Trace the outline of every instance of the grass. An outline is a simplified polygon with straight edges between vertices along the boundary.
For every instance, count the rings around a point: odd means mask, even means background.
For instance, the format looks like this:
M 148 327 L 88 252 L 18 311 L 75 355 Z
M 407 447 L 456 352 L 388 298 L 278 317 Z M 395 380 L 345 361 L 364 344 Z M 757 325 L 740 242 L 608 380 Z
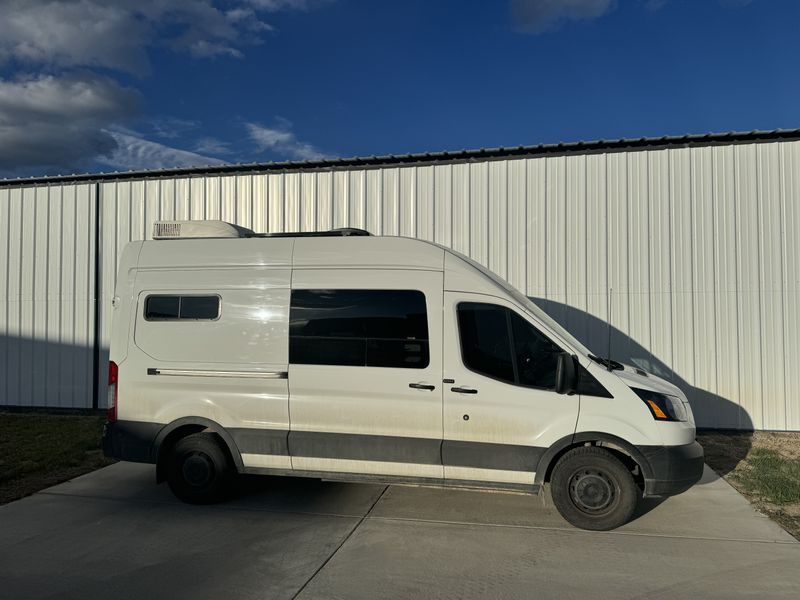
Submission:
M 747 466 L 733 475 L 748 493 L 760 496 L 766 501 L 779 506 L 784 506 L 789 504 L 800 503 L 800 460 L 783 458 L 777 451 L 764 448 L 754 448 L 747 458 Z
M 753 503 L 756 508 L 780 524 L 795 537 L 800 539 L 800 433 L 774 433 L 766 432 L 744 433 L 713 433 L 698 433 L 698 441 L 704 446 L 707 464 Z
M 14 413 L 0 412 L 0 504 L 9 502 L 106 465 L 112 462 L 102 455 L 101 446 L 102 429 L 105 418 L 98 415 L 62 415 L 38 413 Z

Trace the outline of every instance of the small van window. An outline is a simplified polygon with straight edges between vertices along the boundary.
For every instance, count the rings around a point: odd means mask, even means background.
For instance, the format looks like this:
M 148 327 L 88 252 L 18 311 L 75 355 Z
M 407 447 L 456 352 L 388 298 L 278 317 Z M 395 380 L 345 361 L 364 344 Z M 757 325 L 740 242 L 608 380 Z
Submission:
M 562 350 L 547 337 L 516 313 L 502 306 L 482 303 L 459 303 L 457 309 L 458 322 L 462 356 L 465 366 L 475 372 L 516 385 L 554 390 L 557 356 Z
M 410 290 L 294 290 L 291 295 L 289 359 L 291 363 L 327 365 L 408 368 L 426 368 L 429 363 L 428 328 L 425 298 L 423 292 Z
M 145 305 L 145 319 L 150 321 L 167 320 L 215 320 L 219 317 L 220 307 L 220 296 L 188 296 L 166 295 L 151 295 L 146 298 Z

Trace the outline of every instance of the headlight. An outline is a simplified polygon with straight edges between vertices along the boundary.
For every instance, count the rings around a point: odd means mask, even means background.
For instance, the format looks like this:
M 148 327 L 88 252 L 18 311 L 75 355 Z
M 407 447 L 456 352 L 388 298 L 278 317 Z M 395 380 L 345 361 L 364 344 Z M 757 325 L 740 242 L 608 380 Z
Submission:
M 687 412 L 683 403 L 679 398 L 644 389 L 635 388 L 631 388 L 644 402 L 648 407 L 654 419 L 661 421 L 677 421 L 684 422 L 688 420 Z

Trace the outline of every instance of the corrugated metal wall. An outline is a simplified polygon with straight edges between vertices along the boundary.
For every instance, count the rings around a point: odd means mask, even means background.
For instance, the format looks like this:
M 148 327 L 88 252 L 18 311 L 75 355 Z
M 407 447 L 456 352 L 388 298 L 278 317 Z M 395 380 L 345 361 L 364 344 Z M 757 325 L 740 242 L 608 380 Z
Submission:
M 92 407 L 93 385 L 95 223 L 95 186 L 91 184 L 9 188 L 0 188 L 0 404 L 9 405 L 87 408 Z
M 800 266 L 800 142 L 767 143 L 633 151 L 343 171 L 210 176 L 139 181 L 109 181 L 101 184 L 101 341 L 107 346 L 110 325 L 109 312 L 119 252 L 127 241 L 148 238 L 154 221 L 162 219 L 223 219 L 264 232 L 303 231 L 347 226 L 364 228 L 375 234 L 412 236 L 444 244 L 473 257 L 520 288 L 600 354 L 612 356 L 672 379 L 689 393 L 700 425 L 719 428 L 800 429 L 800 309 L 798 305 Z M 68 194 L 87 196 L 84 229 L 92 225 L 91 189 L 69 187 L 0 191 L 0 232 L 8 228 L 10 241 L 0 260 L 20 245 L 19 231 L 30 248 L 59 246 L 58 240 L 45 243 L 40 236 L 64 235 L 46 227 L 31 242 L 26 236 L 47 210 L 65 213 Z M 54 398 L 41 386 L 37 393 L 5 396 L 5 403 L 71 403 L 74 396 Z M 39 281 L 39 269 L 50 269 L 50 258 L 31 258 L 10 276 Z M 35 197 L 35 213 L 21 212 L 20 193 Z M 16 350 L 6 350 L 5 369 L 17 369 L 21 359 Z M 37 334 L 49 340 L 51 324 L 39 318 Z M 15 253 L 6 259 L 18 269 Z M 22 339 L 33 331 L 32 324 L 22 332 Z M 57 255 L 67 257 L 71 245 Z

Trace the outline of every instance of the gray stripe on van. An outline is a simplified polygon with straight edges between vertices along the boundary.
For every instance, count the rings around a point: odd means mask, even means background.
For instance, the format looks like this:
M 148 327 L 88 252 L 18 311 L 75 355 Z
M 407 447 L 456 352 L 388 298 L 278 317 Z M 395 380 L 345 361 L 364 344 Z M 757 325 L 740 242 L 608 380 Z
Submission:
M 338 459 L 426 464 L 441 464 L 441 440 L 435 439 L 393 436 L 386 436 L 338 433 L 304 432 L 292 431 L 289 436 L 289 448 L 291 456 Z
M 535 472 L 540 459 L 547 448 L 518 445 L 395 436 L 365 435 L 361 434 L 232 428 L 230 431 L 241 453 L 334 459 L 426 464 L 527 472 Z
M 535 472 L 538 466 L 539 460 L 548 449 L 539 447 L 505 444 L 471 442 L 465 441 L 445 440 L 442 445 L 442 461 L 444 465 L 451 466 L 514 471 Z
M 515 471 L 536 472 L 539 460 L 547 448 L 516 445 L 394 436 L 365 435 L 346 433 L 288 431 L 281 429 L 228 428 L 223 430 L 230 435 L 239 453 L 284 456 L 292 455 L 302 457 L 426 464 Z M 163 424 L 124 421 L 107 425 L 109 436 L 104 442 L 112 456 L 124 460 L 156 462 L 158 448 L 157 435 L 164 428 Z
M 258 454 L 269 455 L 288 456 L 288 430 L 241 428 L 228 428 L 227 431 L 229 431 L 240 453 L 245 454 Z

